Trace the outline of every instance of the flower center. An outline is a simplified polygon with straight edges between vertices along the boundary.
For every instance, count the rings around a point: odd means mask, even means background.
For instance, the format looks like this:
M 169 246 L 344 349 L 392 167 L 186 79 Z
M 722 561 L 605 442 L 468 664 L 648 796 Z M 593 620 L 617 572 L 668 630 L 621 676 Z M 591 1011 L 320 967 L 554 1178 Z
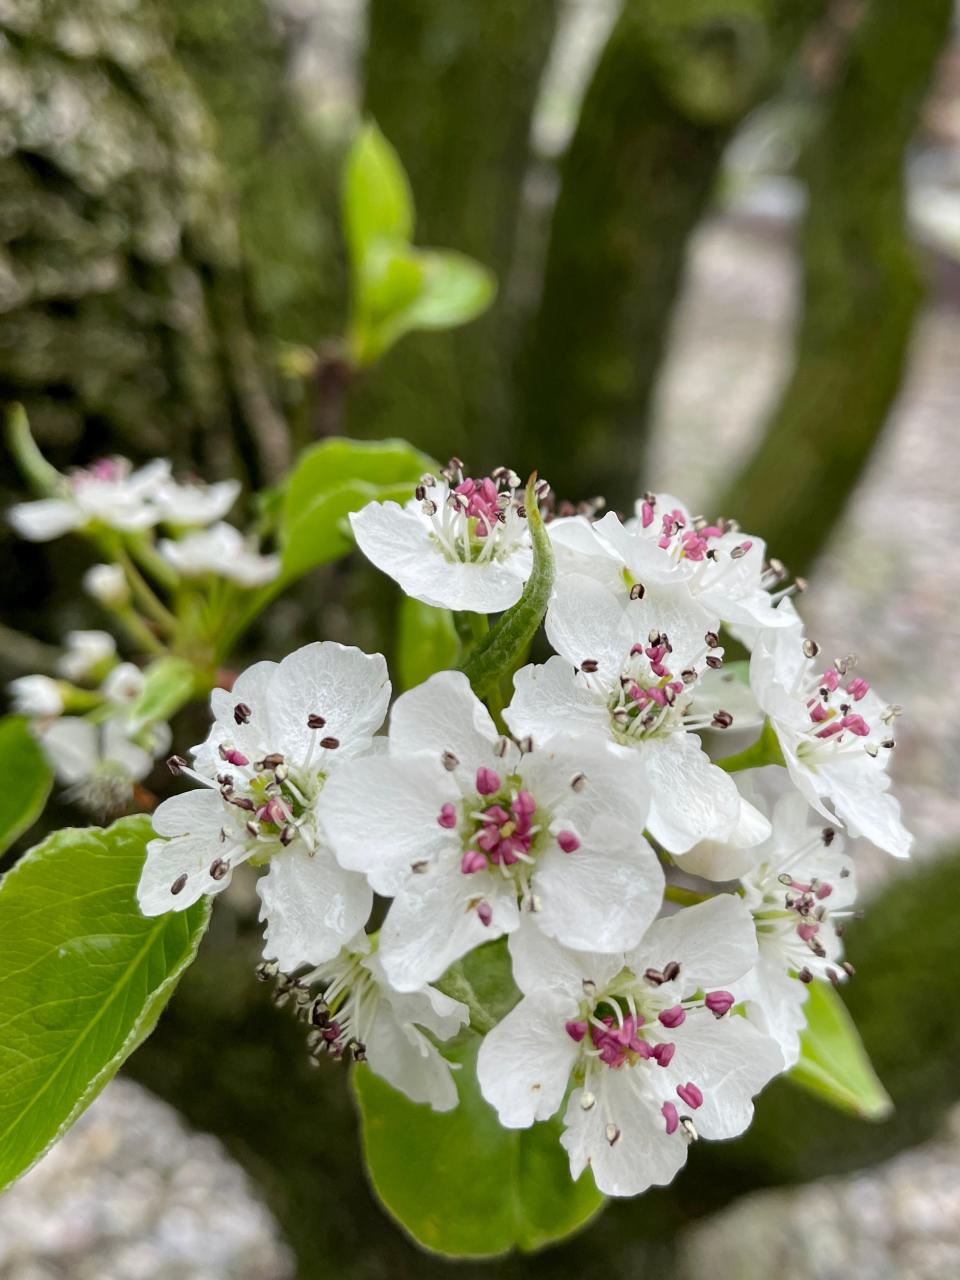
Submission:
M 424 475 L 416 492 L 423 514 L 429 518 L 434 536 L 445 558 L 453 562 L 476 563 L 502 559 L 513 551 L 526 539 L 527 527 L 524 493 L 517 475 L 505 468 L 497 468 L 488 476 L 478 479 L 464 475 L 461 462 L 454 458 L 443 473 L 449 490 L 443 498 L 434 475 Z
M 798 755 L 812 765 L 827 752 L 832 756 L 839 752 L 863 748 L 873 757 L 877 756 L 880 747 L 891 750 L 894 745 L 890 727 L 901 708 L 890 706 L 870 718 L 858 706 L 870 691 L 870 684 L 862 677 L 849 675 L 856 661 L 853 655 L 835 661 L 833 666 L 818 675 L 810 675 L 805 682 L 805 704 L 809 719 L 805 739 L 799 744 Z M 804 646 L 806 656 L 811 659 L 820 651 L 813 641 L 805 641 Z

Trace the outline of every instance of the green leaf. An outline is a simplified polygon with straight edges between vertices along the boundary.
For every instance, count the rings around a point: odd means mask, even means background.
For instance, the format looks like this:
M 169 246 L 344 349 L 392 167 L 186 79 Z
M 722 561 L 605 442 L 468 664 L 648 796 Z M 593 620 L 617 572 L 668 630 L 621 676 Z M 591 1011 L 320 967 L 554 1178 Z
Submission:
M 838 992 L 828 982 L 816 981 L 811 984 L 806 1005 L 807 1026 L 801 1038 L 801 1055 L 797 1064 L 788 1074 L 787 1079 L 832 1105 L 866 1120 L 881 1121 L 890 1115 L 894 1105 L 873 1068 L 856 1027 Z
M 191 699 L 194 692 L 196 677 L 195 666 L 186 659 L 172 655 L 166 655 L 153 662 L 145 671 L 144 686 L 130 709 L 130 727 L 133 732 L 146 725 L 156 721 L 166 721 Z
M 17 715 L 0 719 L 0 773 L 8 781 L 0 790 L 0 853 L 4 852 L 21 834 L 30 828 L 42 812 L 52 785 L 52 771 L 39 745 L 30 730 L 28 720 Z
M 421 475 L 437 465 L 430 458 L 400 439 L 372 443 L 333 437 L 306 451 L 289 477 L 280 520 L 283 567 L 279 583 L 281 587 L 316 566 L 346 554 L 353 547 L 345 517 L 373 500 L 402 502 L 410 498 Z
M 493 1109 L 483 1100 L 476 1083 L 476 1059 L 481 1037 L 468 1030 L 443 1050 L 452 1061 L 462 1065 L 456 1076 L 460 1104 L 453 1112 L 435 1113 L 425 1106 L 411 1103 L 364 1066 L 356 1068 L 353 1083 L 361 1117 L 363 1148 L 370 1181 L 388 1212 L 420 1245 L 435 1252 L 454 1257 L 495 1257 L 516 1248 L 529 1252 L 566 1237 L 589 1221 L 605 1203 L 587 1172 L 574 1184 L 570 1175 L 568 1159 L 558 1140 L 563 1129 L 558 1118 L 521 1131 L 502 1128 Z
M 62 829 L 25 855 L 0 883 L 0 1185 L 4 1187 L 29 1168 L 79 1115 L 150 1032 L 184 969 L 191 963 L 207 923 L 208 907 L 200 902 L 186 911 L 147 920 L 140 913 L 134 896 L 152 827 L 146 815 L 122 819 L 107 829 Z
M 406 690 L 421 683 L 434 673 L 454 667 L 459 651 L 459 641 L 450 611 L 432 607 L 405 595 L 400 604 L 397 631 L 397 649 L 396 668 L 399 690 Z
M 479 641 L 462 666 L 476 694 L 481 697 L 504 676 L 511 673 L 526 653 L 545 613 L 554 579 L 555 567 L 552 546 L 537 505 L 534 491 L 536 479 L 535 475 L 528 480 L 525 502 L 533 547 L 533 567 L 520 600 L 502 615 L 494 627 Z
M 519 1001 L 520 993 L 514 982 L 507 938 L 503 937 L 476 948 L 449 968 L 435 986 L 445 994 L 462 1002 L 470 1011 L 470 1026 L 482 1036 L 493 1028 Z
M 343 219 L 348 247 L 355 269 L 363 260 L 373 243 L 379 240 L 409 241 L 414 231 L 414 202 L 409 182 L 399 156 L 372 120 L 360 130 L 350 149 L 345 162 L 342 190 Z
M 741 752 L 713 761 L 717 766 L 729 773 L 771 765 L 784 765 L 784 759 L 777 735 L 770 721 L 765 720 L 760 734 L 756 741 Z

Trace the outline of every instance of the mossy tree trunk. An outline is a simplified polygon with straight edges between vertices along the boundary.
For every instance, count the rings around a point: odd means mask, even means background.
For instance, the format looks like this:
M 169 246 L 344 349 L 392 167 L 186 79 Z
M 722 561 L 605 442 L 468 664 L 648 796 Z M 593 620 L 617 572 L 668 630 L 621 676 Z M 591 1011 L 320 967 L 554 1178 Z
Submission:
M 576 132 L 560 167 L 561 187 L 552 222 L 541 303 L 534 317 L 519 372 L 520 467 L 540 464 L 559 492 L 574 498 L 601 491 L 614 506 L 632 502 L 642 462 L 647 407 L 669 336 L 670 319 L 681 281 L 690 236 L 709 204 L 723 150 L 740 119 L 776 82 L 802 34 L 823 6 L 818 0 L 680 0 L 668 6 L 656 0 L 627 0 L 602 54 L 586 96 Z
M 896 0 L 872 0 L 849 48 L 848 59 L 801 162 L 810 200 L 802 238 L 806 290 L 793 372 L 760 445 L 715 506 L 761 536 L 795 573 L 806 572 L 828 537 L 881 434 L 904 373 L 910 336 L 922 297 L 921 275 L 906 224 L 904 168 L 906 152 L 940 53 L 948 35 L 953 7 L 949 0 L 919 0 L 907 6 Z

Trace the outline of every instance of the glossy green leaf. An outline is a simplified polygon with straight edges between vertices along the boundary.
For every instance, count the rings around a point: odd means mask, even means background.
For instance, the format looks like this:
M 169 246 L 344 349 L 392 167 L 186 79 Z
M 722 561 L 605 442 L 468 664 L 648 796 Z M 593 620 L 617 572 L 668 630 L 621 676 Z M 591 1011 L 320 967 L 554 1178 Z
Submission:
M 0 790 L 0 853 L 4 852 L 21 834 L 30 828 L 42 812 L 51 788 L 53 777 L 51 769 L 25 718 L 16 715 L 0 719 L 0 772 L 7 782 Z
M 588 1171 L 574 1184 L 566 1154 L 558 1141 L 563 1127 L 557 1118 L 522 1131 L 502 1128 L 493 1109 L 483 1100 L 476 1083 L 476 1059 L 481 1037 L 468 1030 L 443 1051 L 462 1068 L 455 1074 L 461 1103 L 454 1111 L 439 1114 L 407 1100 L 364 1066 L 355 1069 L 354 1089 L 361 1117 L 364 1154 L 371 1183 L 390 1215 L 421 1245 L 445 1256 L 491 1258 L 514 1249 L 533 1251 L 567 1236 L 589 1221 L 604 1204 Z
M 152 830 L 148 817 L 123 818 L 109 828 L 68 829 L 57 832 L 24 856 L 0 883 L 0 1187 L 4 1187 L 30 1167 L 85 1108 L 153 1028 L 180 975 L 193 958 L 207 923 L 208 907 L 202 902 L 186 911 L 151 919 L 142 917 L 134 893 Z
M 455 667 L 459 651 L 459 642 L 451 613 L 447 610 L 432 607 L 405 595 L 400 604 L 397 629 L 396 671 L 398 688 L 402 691 L 420 684 L 434 673 Z
M 482 1035 L 493 1028 L 514 1006 L 520 999 L 520 993 L 513 979 L 512 966 L 506 936 L 476 948 L 449 968 L 435 986 L 444 993 L 466 1005 L 470 1012 L 470 1024 L 474 1031 Z
M 503 677 L 511 673 L 524 657 L 545 613 L 554 581 L 555 567 L 552 545 L 536 503 L 534 491 L 535 477 L 531 477 L 526 490 L 525 501 L 533 548 L 533 567 L 520 600 L 503 614 L 491 630 L 479 641 L 462 666 L 476 694 L 481 697 Z
M 838 992 L 828 982 L 816 981 L 811 984 L 806 1005 L 807 1025 L 801 1039 L 801 1058 L 786 1078 L 835 1107 L 867 1120 L 881 1121 L 891 1114 L 893 1104 L 873 1068 L 856 1027 Z
M 348 247 L 355 266 L 361 262 L 373 244 L 380 240 L 409 241 L 414 231 L 414 210 L 413 197 L 407 176 L 397 153 L 372 120 L 360 130 L 349 151 L 344 168 L 342 194 L 343 218 Z
M 352 547 L 346 516 L 372 500 L 409 500 L 422 473 L 436 467 L 431 459 L 402 440 L 371 442 L 331 438 L 306 451 L 289 477 L 280 518 L 280 534 L 283 562 L 281 586 L 312 568 L 346 554 Z
M 193 694 L 196 680 L 195 668 L 188 660 L 172 655 L 166 655 L 151 663 L 145 672 L 144 686 L 130 709 L 131 730 L 135 731 L 141 727 L 156 721 L 166 721 L 188 702 Z

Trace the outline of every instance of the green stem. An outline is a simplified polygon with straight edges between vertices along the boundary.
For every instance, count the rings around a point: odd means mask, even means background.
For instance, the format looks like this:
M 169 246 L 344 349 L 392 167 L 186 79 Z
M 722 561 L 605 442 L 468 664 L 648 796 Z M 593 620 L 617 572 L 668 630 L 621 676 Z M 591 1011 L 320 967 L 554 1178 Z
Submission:
M 153 578 L 169 591 L 175 590 L 179 586 L 180 581 L 176 571 L 172 568 L 146 539 L 142 537 L 130 538 L 127 545 L 132 556 Z
M 783 754 L 775 732 L 769 720 L 767 720 L 758 739 L 749 747 L 738 753 L 713 762 L 719 767 L 729 773 L 770 765 L 785 765 Z
M 32 437 L 26 412 L 21 404 L 15 403 L 8 408 L 6 418 L 6 438 L 8 447 L 22 473 L 36 492 L 44 496 L 56 494 L 63 486 L 64 478 L 44 457 Z
M 711 895 L 702 893 L 676 885 L 667 884 L 664 893 L 665 900 L 684 906 L 690 906 L 697 905 L 708 900 Z
M 178 620 L 163 603 L 155 593 L 135 565 L 127 548 L 121 544 L 114 548 L 118 561 L 122 566 L 135 596 L 145 612 L 160 626 L 170 633 L 175 633 L 179 628 Z
M 166 652 L 166 648 L 162 643 L 150 630 L 146 623 L 131 606 L 125 605 L 112 610 L 120 626 L 124 629 L 131 641 L 141 647 L 144 652 L 158 655 Z

